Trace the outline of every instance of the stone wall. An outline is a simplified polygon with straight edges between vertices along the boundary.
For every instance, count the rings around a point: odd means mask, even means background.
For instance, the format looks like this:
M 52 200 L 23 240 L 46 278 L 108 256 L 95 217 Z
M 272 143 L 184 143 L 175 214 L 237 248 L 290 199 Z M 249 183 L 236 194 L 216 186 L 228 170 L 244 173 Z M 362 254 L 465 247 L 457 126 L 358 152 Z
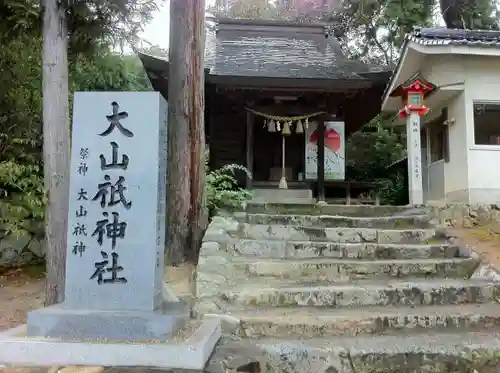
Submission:
M 37 264 L 43 262 L 46 250 L 45 249 L 45 243 L 43 231 L 43 225 L 37 225 L 36 227 L 32 227 L 28 230 L 24 230 L 19 234 L 8 233 L 4 230 L 0 229 L 0 272 L 7 269 L 32 264 Z
M 469 228 L 476 226 L 486 225 L 500 222 L 500 205 L 471 205 L 449 204 L 446 204 L 437 206 L 439 205 L 427 206 L 439 226 L 446 228 L 452 227 L 461 228 Z

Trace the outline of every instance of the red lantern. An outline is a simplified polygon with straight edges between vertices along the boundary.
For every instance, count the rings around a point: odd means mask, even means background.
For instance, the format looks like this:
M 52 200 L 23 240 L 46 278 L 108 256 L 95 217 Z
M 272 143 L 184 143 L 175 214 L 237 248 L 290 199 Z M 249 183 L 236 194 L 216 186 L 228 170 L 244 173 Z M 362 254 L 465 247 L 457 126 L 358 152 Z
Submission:
M 417 113 L 422 116 L 428 113 L 429 109 L 424 105 L 424 99 L 426 94 L 433 91 L 435 87 L 431 84 L 423 81 L 419 79 L 415 79 L 409 83 L 401 86 L 401 96 L 404 104 L 405 104 L 404 108 L 399 111 L 399 116 L 403 118 L 407 117 L 411 113 Z

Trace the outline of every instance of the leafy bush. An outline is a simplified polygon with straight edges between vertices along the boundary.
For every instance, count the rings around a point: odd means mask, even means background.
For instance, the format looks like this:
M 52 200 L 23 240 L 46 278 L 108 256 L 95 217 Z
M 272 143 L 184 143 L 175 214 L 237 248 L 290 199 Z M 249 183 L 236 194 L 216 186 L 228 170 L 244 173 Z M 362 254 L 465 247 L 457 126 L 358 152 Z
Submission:
M 376 130 L 372 132 L 364 131 L 359 131 L 351 135 L 346 144 L 346 179 L 351 180 L 370 182 L 374 182 L 379 185 L 377 189 L 381 203 L 396 205 L 407 204 L 407 189 L 405 182 L 404 174 L 398 169 L 388 168 L 391 164 L 403 158 L 406 152 L 406 147 L 401 136 L 382 127 L 382 123 L 376 122 L 375 125 Z
M 396 169 L 390 174 L 388 178 L 376 181 L 380 184 L 379 191 L 380 200 L 382 204 L 395 205 L 405 205 L 409 203 L 408 188 L 405 178 L 406 169 Z
M 206 169 L 205 190 L 208 210 L 211 217 L 220 209 L 233 210 L 239 208 L 245 200 L 249 199 L 251 195 L 249 191 L 238 186 L 238 183 L 235 176 L 237 172 L 244 172 L 247 176 L 251 177 L 250 172 L 243 166 L 235 164 L 225 165 L 219 169 L 210 171 L 208 167 L 208 156 L 207 154 L 205 165 Z

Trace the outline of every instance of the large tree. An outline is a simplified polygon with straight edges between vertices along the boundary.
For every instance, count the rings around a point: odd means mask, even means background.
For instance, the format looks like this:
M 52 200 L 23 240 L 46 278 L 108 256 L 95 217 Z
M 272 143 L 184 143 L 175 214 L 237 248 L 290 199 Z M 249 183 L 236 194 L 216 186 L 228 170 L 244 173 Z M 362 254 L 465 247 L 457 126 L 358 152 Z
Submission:
M 449 28 L 468 29 L 480 29 L 497 30 L 499 26 L 498 20 L 497 1 L 493 0 L 440 0 L 440 10 L 447 27 Z

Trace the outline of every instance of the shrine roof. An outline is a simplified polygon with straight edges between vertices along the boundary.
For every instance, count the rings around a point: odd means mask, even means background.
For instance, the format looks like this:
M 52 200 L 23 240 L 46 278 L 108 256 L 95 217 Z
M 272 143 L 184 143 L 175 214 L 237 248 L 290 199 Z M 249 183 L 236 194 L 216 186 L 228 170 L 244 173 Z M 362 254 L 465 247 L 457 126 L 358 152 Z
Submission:
M 407 40 L 426 46 L 460 45 L 484 47 L 500 47 L 500 31 L 478 30 L 449 29 L 445 28 L 416 28 L 412 33 L 408 35 Z
M 250 21 L 222 19 L 215 22 L 215 26 L 207 34 L 205 57 L 211 75 L 287 78 L 328 79 L 365 79 L 364 75 L 388 71 L 381 66 L 367 65 L 360 62 L 347 59 L 344 55 L 331 27 L 325 24 L 306 24 L 277 21 Z
M 212 22 L 207 22 L 207 30 L 205 50 L 205 69 L 209 76 L 233 78 L 234 77 L 261 78 L 331 80 L 378 82 L 384 86 L 392 72 L 386 66 L 368 65 L 345 57 L 331 27 L 326 24 L 314 24 L 280 21 L 218 19 Z M 168 68 L 167 60 L 140 53 L 139 55 L 147 71 L 165 72 Z

